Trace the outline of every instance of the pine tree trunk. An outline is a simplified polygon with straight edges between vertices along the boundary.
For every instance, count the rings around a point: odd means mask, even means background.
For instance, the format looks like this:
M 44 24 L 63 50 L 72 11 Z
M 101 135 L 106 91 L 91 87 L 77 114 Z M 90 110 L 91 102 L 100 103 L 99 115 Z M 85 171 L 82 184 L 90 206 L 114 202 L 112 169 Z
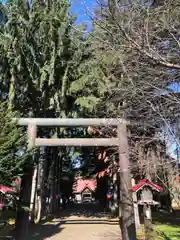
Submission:
M 35 155 L 31 156 L 30 155 L 26 162 L 26 164 L 24 168 L 24 174 L 22 178 L 20 195 L 19 200 L 18 212 L 17 212 L 15 228 L 15 239 L 19 240 L 23 240 L 27 238 L 28 232 L 29 216 L 31 199 L 32 179 L 33 173 L 34 157 Z M 34 124 L 29 124 L 28 127 L 27 131 L 28 139 L 28 143 L 27 148 L 28 146 L 28 151 L 31 151 L 35 145 L 35 141 L 37 132 L 37 126 Z
M 46 147 L 45 149 L 44 147 L 40 149 L 40 154 L 38 172 L 38 179 L 37 183 L 38 187 L 37 202 L 37 222 L 39 222 L 41 220 L 43 212 L 43 202 L 45 195 L 44 197 L 45 187 L 45 179 L 47 179 L 47 173 L 46 175 L 47 169 L 47 164 L 46 151 Z
M 52 152 L 52 156 L 54 164 L 53 171 L 53 200 L 52 209 L 52 213 L 56 213 L 57 211 L 57 201 L 56 197 L 55 197 L 58 192 L 58 159 L 57 154 L 58 156 L 57 147 L 53 147 Z
M 24 174 L 22 178 L 21 184 L 21 188 L 19 201 L 19 205 L 16 219 L 15 228 L 15 239 L 18 240 L 23 240 L 27 238 L 28 231 L 29 215 L 30 200 L 31 192 L 32 177 L 33 173 L 33 167 L 31 163 L 30 165 L 25 168 L 24 170 Z M 31 161 L 31 160 L 32 159 L 28 160 Z
M 58 152 L 57 161 L 58 175 L 57 176 L 58 180 L 57 185 L 57 193 L 60 194 L 60 189 L 61 191 L 60 187 L 61 181 L 61 160 L 59 154 L 59 150 L 60 150 L 58 147 L 58 151 L 57 154 Z M 60 202 L 58 198 L 57 205 L 57 209 L 59 212 L 60 208 Z
M 54 166 L 55 164 L 52 152 L 52 149 L 51 151 L 51 161 L 49 170 L 48 183 L 49 183 L 50 195 L 49 211 L 50 215 L 51 214 L 53 213 L 54 203 L 54 190 L 55 192 L 54 188 L 55 190 L 54 181 L 54 174 L 55 166 Z

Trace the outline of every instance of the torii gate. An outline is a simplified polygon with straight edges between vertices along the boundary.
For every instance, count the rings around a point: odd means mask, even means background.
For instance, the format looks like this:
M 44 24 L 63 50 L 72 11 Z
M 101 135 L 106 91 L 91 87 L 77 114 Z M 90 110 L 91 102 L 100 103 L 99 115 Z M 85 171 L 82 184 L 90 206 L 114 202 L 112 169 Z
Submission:
M 68 119 L 54 118 L 21 118 L 17 120 L 19 126 L 27 126 L 28 128 L 27 132 L 28 136 L 28 148 L 29 150 L 36 146 L 36 147 L 45 146 L 118 146 L 119 150 L 119 163 L 120 171 L 119 169 L 120 179 L 120 224 L 122 235 L 123 240 L 136 240 L 134 213 L 133 202 L 132 198 L 131 185 L 131 176 L 130 169 L 129 152 L 128 141 L 127 126 L 128 122 L 123 119 L 117 119 L 95 118 L 91 119 L 85 118 Z M 49 126 L 60 127 L 71 127 L 106 126 L 112 126 L 117 127 L 117 138 L 59 138 L 55 139 L 41 138 L 37 138 L 37 126 L 45 127 Z

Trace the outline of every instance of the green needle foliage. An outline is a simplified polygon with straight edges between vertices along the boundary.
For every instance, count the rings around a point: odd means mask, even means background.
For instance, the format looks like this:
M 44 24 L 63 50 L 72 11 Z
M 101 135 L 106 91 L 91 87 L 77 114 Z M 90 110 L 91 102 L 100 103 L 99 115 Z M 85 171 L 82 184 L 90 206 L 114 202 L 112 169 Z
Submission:
M 11 185 L 12 181 L 16 179 L 22 174 L 23 168 L 26 162 L 26 160 L 29 154 L 26 150 L 26 139 L 25 135 L 17 125 L 15 122 L 12 122 L 12 118 L 16 115 L 10 111 L 7 107 L 7 103 L 0 103 L 0 184 Z
M 94 109 L 93 106 L 97 104 L 99 96 L 92 89 L 96 88 L 97 82 L 89 63 L 92 61 L 91 50 L 88 46 L 88 36 L 83 36 L 84 30 L 84 26 L 75 26 L 74 22 L 75 18 L 70 13 L 70 4 L 65 0 L 43 1 L 18 1 L 8 1 L 4 7 L 6 10 L 8 20 L 5 24 L 0 26 L 0 64 L 1 68 L 0 75 L 0 79 L 1 87 L 8 97 L 10 107 L 20 112 L 23 117 L 29 116 L 30 113 L 38 117 L 78 117 L 78 109 L 81 113 L 85 110 L 91 113 Z

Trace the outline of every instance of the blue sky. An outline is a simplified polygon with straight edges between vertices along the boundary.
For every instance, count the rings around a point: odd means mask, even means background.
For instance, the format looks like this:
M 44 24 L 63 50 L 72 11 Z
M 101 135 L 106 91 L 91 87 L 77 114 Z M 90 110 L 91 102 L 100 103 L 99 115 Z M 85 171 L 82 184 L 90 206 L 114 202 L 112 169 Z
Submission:
M 90 17 L 87 15 L 91 15 L 93 11 L 94 10 L 97 3 L 96 0 L 72 0 L 72 12 L 75 14 L 77 14 L 77 19 L 76 23 L 79 24 L 83 22 L 83 23 L 87 24 L 88 30 L 90 30 L 92 25 Z

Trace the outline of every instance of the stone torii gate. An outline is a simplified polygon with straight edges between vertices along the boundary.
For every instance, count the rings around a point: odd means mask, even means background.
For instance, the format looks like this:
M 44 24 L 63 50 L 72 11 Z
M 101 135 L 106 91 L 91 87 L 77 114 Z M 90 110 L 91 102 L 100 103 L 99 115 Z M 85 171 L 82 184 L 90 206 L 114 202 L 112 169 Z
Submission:
M 27 132 L 28 136 L 28 150 L 32 149 L 33 147 L 50 146 L 113 146 L 117 146 L 119 149 L 119 163 L 120 171 L 119 169 L 120 179 L 120 224 L 122 235 L 122 240 L 135 240 L 136 236 L 133 204 L 131 188 L 131 178 L 129 156 L 128 138 L 127 129 L 126 125 L 129 123 L 123 119 L 115 119 L 95 118 L 91 119 L 85 118 L 68 119 L 52 118 L 21 118 L 17 120 L 19 126 L 27 126 L 28 128 Z M 117 138 L 59 138 L 55 139 L 41 138 L 37 138 L 37 126 L 46 127 L 50 126 L 57 127 L 83 127 L 94 126 L 98 127 L 105 126 L 112 126 L 117 127 Z

